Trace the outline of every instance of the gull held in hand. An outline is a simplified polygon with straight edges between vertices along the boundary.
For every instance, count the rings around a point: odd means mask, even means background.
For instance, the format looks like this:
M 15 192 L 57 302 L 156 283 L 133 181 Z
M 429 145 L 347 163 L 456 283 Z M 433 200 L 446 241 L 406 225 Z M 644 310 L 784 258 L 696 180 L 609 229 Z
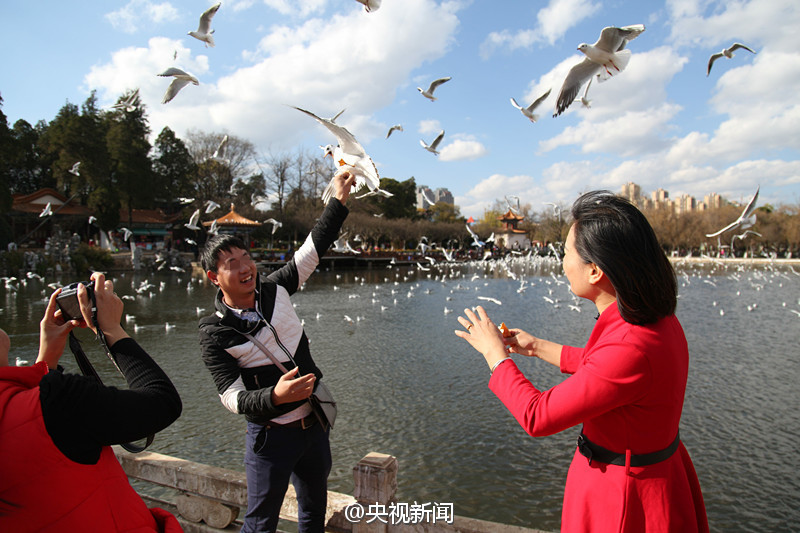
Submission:
M 157 75 L 163 77 L 175 77 L 167 89 L 162 100 L 162 104 L 165 104 L 171 101 L 178 93 L 181 89 L 191 82 L 193 85 L 199 85 L 199 82 L 196 77 L 176 67 L 171 67 Z
M 221 3 L 218 3 L 208 9 L 201 15 L 197 30 L 188 32 L 189 35 L 205 43 L 205 47 L 214 47 L 215 45 L 213 37 L 214 30 L 210 29 L 211 21 L 214 16 L 220 8 Z
M 554 118 L 566 110 L 576 98 L 582 85 L 594 75 L 598 75 L 598 80 L 602 82 L 624 70 L 629 62 L 631 55 L 630 50 L 625 49 L 626 43 L 641 34 L 645 29 L 643 24 L 621 27 L 606 27 L 601 32 L 600 38 L 592 45 L 582 42 L 577 49 L 587 56 L 583 61 L 572 67 L 564 81 L 557 100 Z
M 330 119 L 325 119 L 299 107 L 291 106 L 295 109 L 310 116 L 325 127 L 337 138 L 338 144 L 335 148 L 329 145 L 324 148 L 325 156 L 331 155 L 337 168 L 350 171 L 356 178 L 353 190 L 357 191 L 365 185 L 372 191 L 379 189 L 380 179 L 377 169 L 374 163 L 354 136 L 345 128 L 337 124 Z M 324 191 L 322 198 L 324 205 L 328 202 L 335 192 L 333 178 Z
M 433 141 L 430 145 L 426 144 L 422 139 L 420 142 L 421 146 L 426 150 L 436 155 L 439 155 L 438 147 L 442 140 L 445 133 L 443 129 Z
M 743 44 L 737 42 L 728 48 L 726 48 L 721 51 L 710 56 L 707 68 L 707 76 L 709 75 L 711 70 L 712 66 L 717 59 L 724 57 L 729 59 L 733 57 L 736 50 L 743 49 L 755 54 L 756 52 L 750 48 Z
M 539 115 L 534 114 L 535 109 L 550 95 L 551 89 L 548 90 L 548 91 L 538 98 L 526 108 L 519 105 L 516 100 L 512 97 L 510 100 L 511 104 L 516 108 L 526 117 L 534 124 L 538 119 Z
M 423 96 L 431 101 L 435 101 L 437 99 L 434 95 L 434 91 L 441 85 L 446 82 L 452 79 L 451 77 L 444 77 L 435 80 L 431 83 L 427 89 L 422 89 L 421 87 L 417 87 L 417 89 Z
M 750 227 L 754 224 L 756 217 L 754 213 L 760 189 L 759 185 L 754 195 L 736 220 L 718 231 L 710 234 L 706 234 L 706 237 L 714 237 L 722 234 L 729 230 L 741 227 L 742 229 Z

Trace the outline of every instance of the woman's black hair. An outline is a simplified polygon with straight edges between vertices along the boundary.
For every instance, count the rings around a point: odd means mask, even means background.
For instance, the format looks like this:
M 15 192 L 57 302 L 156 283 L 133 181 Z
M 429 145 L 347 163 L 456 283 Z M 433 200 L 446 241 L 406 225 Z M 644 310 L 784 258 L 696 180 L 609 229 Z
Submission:
M 201 258 L 201 263 L 204 271 L 208 271 L 217 272 L 217 262 L 219 258 L 220 252 L 224 251 L 229 252 L 234 248 L 248 250 L 247 246 L 242 239 L 230 234 L 221 234 L 213 237 L 206 242 L 202 251 Z
M 598 266 L 608 278 L 616 291 L 617 305 L 622 318 L 630 323 L 640 325 L 655 322 L 661 318 L 674 314 L 677 303 L 677 281 L 673 267 L 661 247 L 651 226 L 644 215 L 629 201 L 608 191 L 591 191 L 580 196 L 573 204 L 571 213 L 574 223 L 575 248 L 581 258 Z

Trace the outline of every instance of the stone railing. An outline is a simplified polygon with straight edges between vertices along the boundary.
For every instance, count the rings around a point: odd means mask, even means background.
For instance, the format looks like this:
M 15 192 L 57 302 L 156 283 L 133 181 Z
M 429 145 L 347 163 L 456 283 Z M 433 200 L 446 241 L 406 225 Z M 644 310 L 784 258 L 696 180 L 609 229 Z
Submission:
M 150 452 L 133 454 L 115 446 L 116 454 L 127 475 L 136 482 L 137 489 L 150 506 L 160 506 L 174 513 L 187 533 L 206 533 L 218 531 L 238 531 L 241 525 L 239 514 L 247 505 L 245 473 L 197 463 L 174 457 Z M 401 520 L 393 520 L 385 513 L 378 513 L 375 509 L 390 509 L 396 502 L 398 463 L 393 456 L 372 452 L 354 466 L 354 496 L 329 491 L 326 518 L 326 531 L 348 533 L 541 533 L 537 530 L 463 517 L 442 513 L 411 516 Z M 297 499 L 290 484 L 281 511 L 281 519 L 297 523 Z M 168 488 L 169 495 L 155 496 L 138 482 Z

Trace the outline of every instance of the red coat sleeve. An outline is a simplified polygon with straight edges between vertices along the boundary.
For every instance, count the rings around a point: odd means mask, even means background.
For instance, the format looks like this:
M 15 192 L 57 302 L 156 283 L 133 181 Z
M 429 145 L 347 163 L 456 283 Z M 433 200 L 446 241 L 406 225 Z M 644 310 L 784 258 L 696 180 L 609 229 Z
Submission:
M 513 361 L 498 366 L 489 382 L 489 387 L 505 405 L 520 424 L 531 436 L 542 436 L 551 435 L 608 412 L 620 406 L 632 403 L 646 393 L 651 382 L 652 374 L 647 358 L 628 343 L 610 343 L 585 353 L 574 370 L 574 374 L 549 390 L 539 391 L 522 373 Z M 581 349 L 569 349 L 566 358 L 562 357 L 562 368 L 573 370 L 573 360 Z
M 567 374 L 574 374 L 583 359 L 584 348 L 568 346 L 562 346 L 560 364 L 561 372 Z

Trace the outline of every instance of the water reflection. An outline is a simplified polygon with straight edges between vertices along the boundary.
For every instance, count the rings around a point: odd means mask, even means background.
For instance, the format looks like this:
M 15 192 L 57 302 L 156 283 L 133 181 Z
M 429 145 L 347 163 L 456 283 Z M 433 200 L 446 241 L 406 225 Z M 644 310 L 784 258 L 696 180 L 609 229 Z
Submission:
M 318 272 L 294 299 L 298 315 L 304 320 L 314 356 L 341 407 L 331 439 L 335 463 L 330 478 L 330 490 L 352 493 L 352 467 L 368 451 L 395 454 L 400 464 L 398 500 L 452 502 L 460 515 L 550 530 L 559 529 L 561 500 L 577 428 L 541 440 L 528 437 L 488 389 L 488 369 L 480 356 L 454 335 L 456 317 L 466 307 L 483 304 L 493 319 L 558 342 L 582 346 L 594 324 L 594 308 L 582 302 L 577 312 L 558 264 L 517 262 L 510 264 L 474 265 L 421 272 L 406 267 L 358 272 Z M 790 311 L 800 309 L 800 277 L 789 268 L 697 266 L 681 265 L 678 313 L 690 343 L 691 365 L 681 432 L 698 470 L 713 530 L 773 531 L 794 529 L 800 517 L 795 501 L 800 484 L 786 463 L 793 456 L 796 428 L 800 423 L 796 378 L 799 373 L 796 344 L 800 330 L 800 318 Z M 115 274 L 117 293 L 134 295 L 124 311 L 135 317 L 136 338 L 174 379 L 184 401 L 184 414 L 175 424 L 157 436 L 153 451 L 243 471 L 244 420 L 224 409 L 198 354 L 196 307 L 210 309 L 214 288 L 201 281 L 173 273 L 156 276 Z M 49 289 L 33 280 L 18 293 L 0 292 L 3 328 L 13 337 L 11 357 L 35 358 L 40 318 Z M 551 365 L 516 357 L 523 371 L 542 389 L 565 379 Z M 83 334 L 84 346 L 106 381 L 124 386 L 92 337 Z M 134 289 L 147 279 L 156 285 L 151 294 L 137 295 Z M 69 352 L 62 361 L 69 370 L 76 368 Z M 478 300 L 478 296 L 496 297 L 503 305 Z M 356 321 L 345 322 L 345 313 Z

